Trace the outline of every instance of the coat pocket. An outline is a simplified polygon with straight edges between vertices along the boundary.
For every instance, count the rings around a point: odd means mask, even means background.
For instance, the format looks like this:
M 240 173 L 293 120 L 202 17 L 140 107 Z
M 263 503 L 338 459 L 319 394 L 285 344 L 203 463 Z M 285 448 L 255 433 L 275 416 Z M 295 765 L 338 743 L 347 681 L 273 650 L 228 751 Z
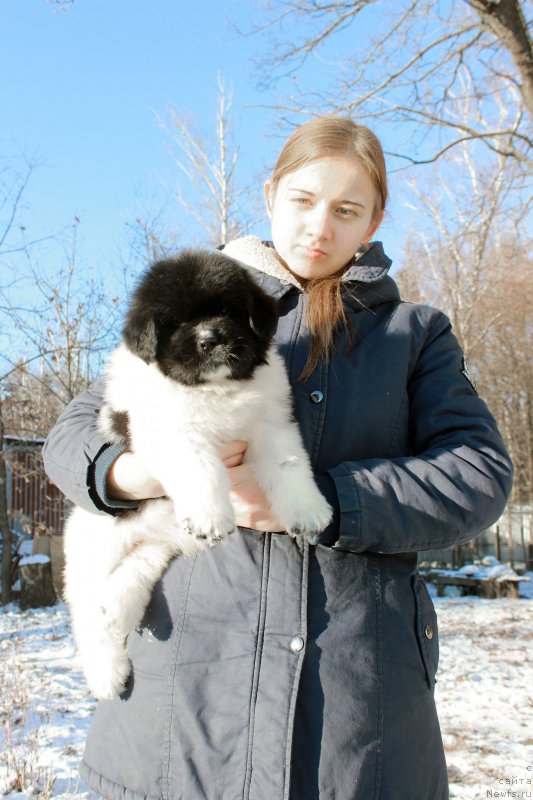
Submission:
M 413 588 L 415 600 L 416 618 L 416 634 L 421 656 L 424 666 L 427 682 L 430 689 L 434 687 L 439 658 L 439 641 L 437 617 L 433 603 L 428 591 L 424 580 L 418 575 L 413 575 Z

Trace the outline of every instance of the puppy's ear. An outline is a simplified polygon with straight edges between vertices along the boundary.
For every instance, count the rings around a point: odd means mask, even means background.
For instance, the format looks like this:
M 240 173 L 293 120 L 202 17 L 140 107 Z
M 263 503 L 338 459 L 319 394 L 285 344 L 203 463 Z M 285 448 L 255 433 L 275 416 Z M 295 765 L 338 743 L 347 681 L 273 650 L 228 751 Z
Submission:
M 251 297 L 250 324 L 253 331 L 262 340 L 269 341 L 275 333 L 277 327 L 279 314 L 278 304 L 276 300 L 268 295 L 258 286 L 255 283 L 252 287 Z
M 130 310 L 127 316 L 123 332 L 123 338 L 126 345 L 131 352 L 142 359 L 147 363 L 151 362 L 155 359 L 157 347 L 157 329 L 153 315 L 149 310 L 144 309 L 135 304 Z

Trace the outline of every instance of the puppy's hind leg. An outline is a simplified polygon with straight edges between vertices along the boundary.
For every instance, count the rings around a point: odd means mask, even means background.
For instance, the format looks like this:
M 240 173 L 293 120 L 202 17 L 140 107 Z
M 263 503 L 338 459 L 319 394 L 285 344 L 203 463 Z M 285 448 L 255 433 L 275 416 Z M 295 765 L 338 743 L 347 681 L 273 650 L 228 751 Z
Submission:
M 100 609 L 95 606 L 73 616 L 74 632 L 78 651 L 81 658 L 83 671 L 89 687 L 97 699 L 110 699 L 124 690 L 127 679 L 131 671 L 131 665 L 123 638 L 110 631 Z
M 95 617 L 90 627 L 85 626 L 80 647 L 85 673 L 89 686 L 98 698 L 110 698 L 124 690 L 131 666 L 126 646 L 127 635 L 140 623 L 150 599 L 153 587 L 173 557 L 182 551 L 174 543 L 158 544 L 143 543 L 137 546 L 105 580 L 98 598 Z
M 110 632 L 106 625 L 100 606 L 103 586 L 114 568 L 127 551 L 127 540 L 117 534 L 116 521 L 113 517 L 98 517 L 77 507 L 69 517 L 64 529 L 65 573 L 64 597 L 70 607 L 73 631 L 77 650 L 81 659 L 83 671 L 90 688 L 97 698 L 110 698 L 122 689 L 130 670 L 130 665 L 122 638 L 118 640 Z
M 104 587 L 100 601 L 100 607 L 110 630 L 123 638 L 141 622 L 155 584 L 159 580 L 172 558 L 181 555 L 193 555 L 207 547 L 208 543 L 196 539 L 188 534 L 175 519 L 173 503 L 165 498 L 147 502 L 134 518 L 124 522 L 130 528 L 128 533 L 130 544 L 125 554 L 105 580 Z
M 136 545 L 105 581 L 99 603 L 107 627 L 110 632 L 123 640 L 141 621 L 149 601 L 154 586 L 161 576 L 172 558 L 182 552 L 178 544 L 169 542 L 163 543 L 142 542 Z
M 93 693 L 100 699 L 108 699 L 122 692 L 131 671 L 131 665 L 126 646 L 127 635 L 141 622 L 155 583 L 159 579 L 169 562 L 181 550 L 173 543 L 143 543 L 134 547 L 112 573 L 102 581 L 98 593 L 86 607 L 78 609 L 73 616 L 76 640 L 87 682 Z

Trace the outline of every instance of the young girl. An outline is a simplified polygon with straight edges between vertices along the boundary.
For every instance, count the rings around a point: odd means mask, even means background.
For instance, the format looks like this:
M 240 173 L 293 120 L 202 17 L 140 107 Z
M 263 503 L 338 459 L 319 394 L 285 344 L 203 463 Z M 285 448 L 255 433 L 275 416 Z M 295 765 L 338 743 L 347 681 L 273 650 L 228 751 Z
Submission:
M 333 523 L 313 541 L 284 535 L 244 460 L 247 442 L 228 442 L 220 453 L 230 473 L 238 530 L 225 542 L 191 560 L 175 558 L 155 590 L 143 624 L 127 638 L 134 671 L 124 695 L 97 705 L 81 769 L 82 778 L 102 797 L 130 800 L 443 800 L 448 797 L 446 768 L 433 694 L 438 658 L 438 633 L 434 609 L 423 580 L 417 575 L 417 552 L 463 543 L 497 520 L 511 488 L 511 465 L 493 419 L 468 378 L 460 349 L 442 312 L 401 301 L 381 244 L 371 240 L 383 217 L 388 193 L 381 145 L 368 129 L 343 117 L 319 117 L 298 128 L 283 148 L 264 193 L 272 226 L 272 245 L 250 236 L 228 243 L 225 251 L 249 265 L 252 276 L 281 303 L 277 340 L 293 385 L 295 411 L 315 472 L 316 483 L 335 510 Z M 100 382 L 69 405 L 48 437 L 44 456 L 51 479 L 76 503 L 97 513 L 112 513 L 163 492 L 134 455 L 109 446 L 96 432 L 95 421 L 101 401 Z

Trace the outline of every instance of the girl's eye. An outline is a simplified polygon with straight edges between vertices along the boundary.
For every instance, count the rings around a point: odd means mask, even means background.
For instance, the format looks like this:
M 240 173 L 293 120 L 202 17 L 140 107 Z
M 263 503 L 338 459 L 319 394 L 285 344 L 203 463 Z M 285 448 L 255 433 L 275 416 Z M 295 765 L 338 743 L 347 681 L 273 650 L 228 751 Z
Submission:
M 348 217 L 355 216 L 355 213 L 353 209 L 345 207 L 339 207 L 339 212 L 341 216 Z
M 302 197 L 295 197 L 294 199 L 293 197 L 293 202 L 299 205 L 307 205 L 311 202 L 308 198 Z

